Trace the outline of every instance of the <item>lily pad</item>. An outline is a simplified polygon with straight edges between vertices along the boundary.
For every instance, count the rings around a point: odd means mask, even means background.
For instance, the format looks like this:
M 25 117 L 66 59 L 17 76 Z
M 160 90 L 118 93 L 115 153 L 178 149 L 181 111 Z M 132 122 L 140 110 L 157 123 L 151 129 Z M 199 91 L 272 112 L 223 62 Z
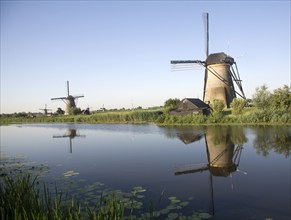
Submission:
M 179 217 L 178 213 L 171 213 L 169 214 L 168 215 L 168 219 L 177 219 L 178 215 Z
M 202 219 L 204 219 L 212 217 L 209 213 L 199 213 L 198 216 Z
M 189 206 L 189 202 L 187 201 L 183 201 L 185 202 L 181 202 L 179 205 L 183 207 L 187 206 L 188 204 Z
M 133 192 L 137 193 L 144 192 L 147 190 L 145 189 L 144 189 L 140 186 L 136 187 L 134 187 L 133 190 Z
M 62 174 L 66 177 L 75 176 L 73 175 L 77 175 L 80 173 L 72 171 L 68 171 Z

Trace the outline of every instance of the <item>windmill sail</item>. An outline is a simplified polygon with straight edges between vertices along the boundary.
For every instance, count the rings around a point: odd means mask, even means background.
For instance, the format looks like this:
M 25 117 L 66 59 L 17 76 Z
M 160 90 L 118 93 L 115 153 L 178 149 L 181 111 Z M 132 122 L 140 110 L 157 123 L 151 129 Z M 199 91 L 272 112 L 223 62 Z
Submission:
M 204 25 L 205 29 L 205 45 L 206 59 L 206 61 L 209 55 L 209 15 L 208 13 L 204 13 L 203 16 Z M 203 95 L 203 102 L 205 99 L 206 84 L 207 80 L 207 68 L 205 68 L 204 78 Z

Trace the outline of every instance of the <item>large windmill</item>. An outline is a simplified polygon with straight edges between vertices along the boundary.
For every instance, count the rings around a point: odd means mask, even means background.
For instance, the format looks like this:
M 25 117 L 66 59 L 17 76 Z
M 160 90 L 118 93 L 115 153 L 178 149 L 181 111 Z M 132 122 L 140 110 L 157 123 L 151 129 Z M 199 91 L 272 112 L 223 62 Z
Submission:
M 206 60 L 172 60 L 171 63 L 173 70 L 181 68 L 190 67 L 197 64 L 203 66 L 205 69 L 204 83 L 203 96 L 203 101 L 208 104 L 216 99 L 224 101 L 225 107 L 229 107 L 231 102 L 237 95 L 245 99 L 245 97 L 242 86 L 241 80 L 239 75 L 237 66 L 235 60 L 231 57 L 223 52 L 209 54 L 209 16 L 206 12 L 203 17 L 205 26 L 206 46 L 205 50 L 206 56 Z M 238 86 L 239 91 L 235 91 L 234 83 Z
M 55 98 L 51 98 L 51 100 L 61 100 L 66 104 L 65 115 L 69 115 L 70 111 L 71 108 L 75 108 L 76 107 L 75 100 L 76 99 L 84 97 L 84 95 L 74 96 L 70 95 L 69 92 L 69 81 L 67 81 L 67 97 L 61 97 Z

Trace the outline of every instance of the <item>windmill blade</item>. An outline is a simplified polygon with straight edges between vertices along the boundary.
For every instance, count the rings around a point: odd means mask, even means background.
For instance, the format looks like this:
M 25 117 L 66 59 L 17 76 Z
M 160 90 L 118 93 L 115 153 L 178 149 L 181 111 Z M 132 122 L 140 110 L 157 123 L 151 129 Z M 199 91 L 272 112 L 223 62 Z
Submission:
M 209 54 L 209 14 L 207 13 L 203 13 L 203 21 L 204 25 L 205 37 L 205 48 L 206 60 Z
M 67 98 L 65 97 L 60 97 L 56 98 L 51 98 L 51 100 L 62 100 Z
M 86 138 L 86 135 L 76 135 L 76 137 L 85 138 Z
M 171 71 L 181 71 L 188 70 L 199 69 L 202 65 L 203 67 L 205 66 L 205 62 L 200 60 L 172 60 L 171 63 Z
M 175 175 L 179 175 L 191 173 L 202 172 L 209 169 L 209 168 L 208 164 L 204 163 L 205 164 L 191 164 L 187 165 L 179 166 L 175 168 Z
M 79 96 L 74 96 L 75 99 L 84 97 L 84 95 L 77 95 Z
M 70 137 L 69 141 L 70 153 L 72 153 L 72 141 Z
M 203 94 L 203 102 L 205 99 L 206 85 L 207 80 L 208 76 L 207 67 L 205 69 L 204 79 Z
M 205 32 L 205 52 L 206 56 L 205 60 L 207 60 L 209 53 L 209 14 L 207 13 L 203 13 L 204 30 Z M 207 66 L 205 63 L 205 69 L 204 80 L 203 97 L 203 102 L 205 98 L 205 96 L 206 84 L 208 76 L 207 74 L 208 74 L 207 70 Z
M 233 64 L 235 64 L 236 72 L 233 68 L 234 67 L 230 67 L 232 68 L 232 74 L 233 79 L 236 83 L 238 87 L 240 90 L 241 94 L 238 94 L 244 99 L 246 99 L 242 86 L 242 80 L 240 78 L 239 71 L 238 73 L 238 68 L 236 64 L 236 62 Z
M 211 215 L 214 216 L 214 199 L 213 184 L 212 175 L 210 171 L 209 176 L 209 189 L 210 191 L 209 198 L 210 196 L 209 200 L 210 198 L 209 206 L 209 210 Z
M 205 64 L 205 62 L 200 60 L 171 60 L 171 64 L 192 64 L 190 63 L 199 64 Z
M 53 135 L 53 138 L 61 138 L 70 137 L 68 135 Z
M 67 81 L 67 96 L 69 96 L 69 81 Z

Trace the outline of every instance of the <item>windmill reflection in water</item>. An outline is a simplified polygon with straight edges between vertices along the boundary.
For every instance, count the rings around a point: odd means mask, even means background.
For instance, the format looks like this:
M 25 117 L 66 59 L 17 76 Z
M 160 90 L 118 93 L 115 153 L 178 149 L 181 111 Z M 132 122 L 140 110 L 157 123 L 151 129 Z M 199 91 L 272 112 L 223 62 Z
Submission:
M 180 166 L 176 167 L 175 171 L 175 175 L 181 175 L 185 174 L 201 172 L 205 171 L 209 171 L 210 198 L 209 213 L 214 216 L 214 200 L 213 185 L 212 176 L 218 176 L 225 177 L 230 176 L 232 172 L 239 171 L 238 168 L 240 161 L 241 153 L 243 148 L 242 144 L 235 145 L 232 141 L 231 136 L 231 127 L 208 127 L 205 133 L 196 134 L 186 133 L 177 133 L 178 138 L 184 142 L 185 144 L 189 144 L 199 140 L 204 136 L 205 140 L 208 163 L 200 164 L 192 164 Z M 246 174 L 246 172 L 243 173 Z
M 72 152 L 72 139 L 74 139 L 76 137 L 80 137 L 85 138 L 86 136 L 87 135 L 83 135 L 77 134 L 77 130 L 76 129 L 68 128 L 66 134 L 60 135 L 53 135 L 53 138 L 69 138 L 69 148 L 70 146 L 69 150 L 71 154 Z

